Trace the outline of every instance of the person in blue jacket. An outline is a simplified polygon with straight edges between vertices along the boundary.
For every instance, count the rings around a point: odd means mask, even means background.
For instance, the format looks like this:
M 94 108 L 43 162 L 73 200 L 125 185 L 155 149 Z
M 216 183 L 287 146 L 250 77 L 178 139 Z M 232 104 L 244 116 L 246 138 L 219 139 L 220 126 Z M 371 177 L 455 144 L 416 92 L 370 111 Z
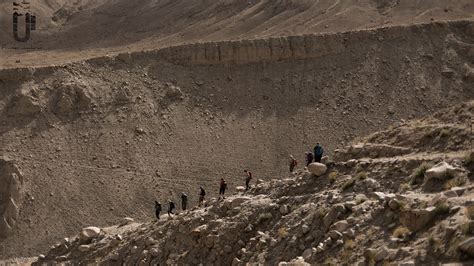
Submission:
M 324 150 L 320 145 L 320 143 L 319 144 L 318 142 L 314 148 L 314 161 L 320 163 L 323 156 Z

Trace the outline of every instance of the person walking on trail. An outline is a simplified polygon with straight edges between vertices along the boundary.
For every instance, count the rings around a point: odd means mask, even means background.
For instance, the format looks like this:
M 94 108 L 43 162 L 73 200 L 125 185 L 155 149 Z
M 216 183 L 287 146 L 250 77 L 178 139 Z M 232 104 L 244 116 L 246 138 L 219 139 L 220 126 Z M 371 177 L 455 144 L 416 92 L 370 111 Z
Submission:
M 175 203 L 173 201 L 169 200 L 168 216 L 171 217 L 171 214 L 174 214 L 173 211 L 175 208 Z
M 181 195 L 181 201 L 182 209 L 184 212 L 187 208 L 187 205 L 188 197 L 183 191 Z
M 306 155 L 306 166 L 310 166 L 308 165 L 312 163 L 314 158 L 313 157 L 313 153 L 311 152 L 307 152 L 305 153 Z
M 204 201 L 204 200 L 206 193 L 203 187 L 201 185 L 200 189 L 199 198 L 199 205 L 197 206 L 201 207 L 203 205 Z
M 225 182 L 224 178 L 221 178 L 220 182 L 219 197 L 220 200 L 221 196 L 223 197 L 221 198 L 225 198 L 225 196 L 224 196 L 227 185 L 226 180 Z
M 298 162 L 297 161 L 292 154 L 291 156 L 290 154 L 290 158 L 289 167 L 290 173 L 292 173 L 297 165 Z
M 320 146 L 320 142 L 319 144 L 318 142 L 314 148 L 314 161 L 320 163 L 324 152 L 323 148 Z
M 155 214 L 157 219 L 159 220 L 160 218 L 160 214 L 162 210 L 162 208 L 161 204 L 157 201 L 155 201 Z
M 246 170 L 244 170 L 244 172 L 246 175 L 246 191 L 250 189 L 250 182 L 252 179 L 252 173 L 250 171 Z

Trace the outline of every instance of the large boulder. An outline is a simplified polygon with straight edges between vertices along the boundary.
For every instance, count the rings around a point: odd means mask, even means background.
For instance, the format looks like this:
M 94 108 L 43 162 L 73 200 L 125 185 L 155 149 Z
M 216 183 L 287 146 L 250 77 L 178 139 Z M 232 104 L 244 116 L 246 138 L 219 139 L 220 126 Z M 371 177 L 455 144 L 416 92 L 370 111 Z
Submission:
M 327 167 L 325 164 L 319 163 L 315 162 L 317 163 L 312 163 L 308 165 L 308 171 L 312 174 L 316 176 L 321 176 L 326 173 L 327 169 Z

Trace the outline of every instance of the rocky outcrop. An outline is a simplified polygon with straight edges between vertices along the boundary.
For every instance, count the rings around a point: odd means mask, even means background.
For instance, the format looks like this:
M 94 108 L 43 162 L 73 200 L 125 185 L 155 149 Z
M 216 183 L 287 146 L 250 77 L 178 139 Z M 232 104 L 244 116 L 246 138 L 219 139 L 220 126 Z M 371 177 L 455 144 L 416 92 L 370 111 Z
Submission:
M 0 238 L 8 236 L 13 229 L 18 218 L 20 207 L 19 205 L 21 201 L 22 193 L 23 178 L 21 173 L 13 162 L 4 158 L 0 158 Z

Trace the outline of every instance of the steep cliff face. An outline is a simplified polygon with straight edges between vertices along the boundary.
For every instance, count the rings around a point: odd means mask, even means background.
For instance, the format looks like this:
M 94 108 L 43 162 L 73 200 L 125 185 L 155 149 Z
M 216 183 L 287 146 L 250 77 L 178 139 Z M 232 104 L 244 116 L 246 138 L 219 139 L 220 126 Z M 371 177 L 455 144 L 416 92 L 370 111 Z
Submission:
M 226 177 L 231 189 L 243 183 L 242 169 L 252 169 L 257 180 L 287 175 L 287 155 L 292 154 L 303 164 L 303 154 L 320 141 L 330 156 L 334 149 L 343 145 L 350 139 L 411 117 L 417 117 L 474 97 L 472 88 L 473 22 L 455 22 L 318 36 L 303 36 L 262 40 L 227 42 L 174 47 L 161 50 L 102 57 L 61 66 L 2 70 L 0 76 L 0 153 L 14 159 L 25 179 L 21 211 L 13 232 L 0 245 L 0 256 L 23 256 L 39 253 L 60 237 L 71 233 L 81 226 L 113 224 L 124 215 L 146 220 L 152 213 L 153 201 L 174 198 L 177 202 L 179 193 L 187 192 L 193 205 L 196 201 L 197 188 L 201 185 L 207 187 L 210 198 L 216 194 L 219 177 Z
M 446 46 L 465 49 L 469 50 L 472 46 L 472 35 L 474 31 L 473 23 L 469 21 L 460 21 L 451 23 L 434 23 L 418 25 L 409 27 L 403 26 L 392 27 L 383 29 L 350 32 L 335 34 L 313 35 L 306 35 L 265 39 L 261 40 L 250 40 L 202 43 L 165 48 L 154 52 L 158 58 L 163 58 L 173 63 L 186 64 L 247 63 L 286 60 L 311 59 L 346 53 L 353 51 L 360 55 L 359 51 L 384 48 L 382 52 L 392 48 L 393 52 L 403 49 L 406 54 L 421 52 L 429 52 L 430 47 L 423 47 L 427 45 L 433 47 L 441 47 Z

